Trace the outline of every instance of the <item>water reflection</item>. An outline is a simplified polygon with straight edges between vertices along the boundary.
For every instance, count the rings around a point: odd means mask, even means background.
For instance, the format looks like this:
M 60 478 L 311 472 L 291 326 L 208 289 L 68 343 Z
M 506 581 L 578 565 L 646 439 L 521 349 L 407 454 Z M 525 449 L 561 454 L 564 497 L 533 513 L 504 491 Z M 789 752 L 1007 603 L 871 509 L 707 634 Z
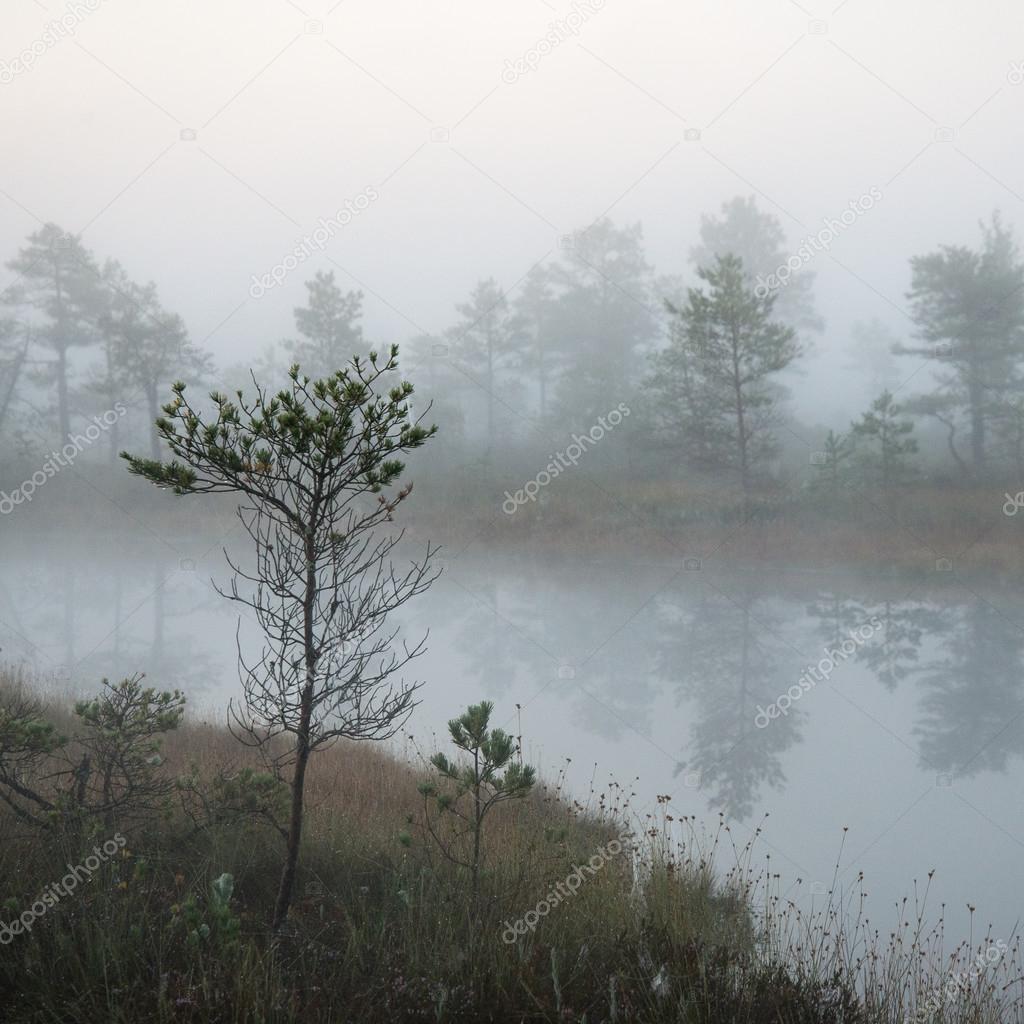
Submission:
M 751 816 L 766 787 L 780 789 L 786 782 L 781 755 L 799 739 L 807 711 L 796 705 L 761 729 L 755 723 L 759 709 L 773 703 L 799 676 L 804 662 L 799 652 L 781 639 L 782 610 L 761 595 L 752 582 L 746 581 L 724 592 L 705 587 L 694 607 L 687 609 L 675 605 L 667 609 L 659 636 L 655 669 L 665 684 L 675 690 L 680 705 L 689 700 L 690 719 L 678 773 L 687 773 L 687 785 L 697 785 L 710 794 L 708 806 L 740 819 Z
M 896 598 L 889 596 L 877 601 L 857 600 L 832 592 L 823 595 L 809 606 L 808 612 L 819 620 L 819 635 L 830 645 L 837 645 L 861 625 L 868 622 L 879 622 L 882 627 L 873 633 L 870 642 L 857 648 L 856 658 L 869 668 L 887 690 L 893 691 L 901 681 L 920 670 L 919 653 L 925 637 L 943 635 L 949 628 L 949 616 L 944 609 L 910 597 Z
M 830 593 L 821 596 L 807 609 L 818 621 L 818 634 L 829 643 L 843 637 L 860 622 L 874 619 L 882 624 L 868 643 L 858 649 L 855 656 L 890 693 L 910 678 L 916 686 L 916 712 L 912 731 L 922 767 L 952 776 L 972 776 L 984 771 L 1007 772 L 1013 758 L 1024 755 L 1024 631 L 1011 607 L 1010 614 L 983 597 L 966 590 L 944 603 L 911 597 L 857 600 Z
M 569 706 L 568 718 L 588 731 L 614 741 L 649 733 L 651 710 L 660 686 L 650 673 L 656 626 L 650 615 L 630 615 L 630 594 L 620 587 L 616 608 L 624 610 L 628 628 L 615 628 L 610 636 L 607 617 L 607 594 L 600 589 L 559 578 L 534 566 L 513 582 L 509 582 L 507 566 L 491 566 L 477 581 L 453 584 L 464 610 L 455 634 L 465 676 L 480 680 L 490 698 L 528 699 L 539 691 L 556 695 Z M 639 608 L 646 596 L 634 598 Z
M 430 630 L 428 653 L 414 671 L 425 683 L 411 730 L 439 736 L 457 708 L 485 697 L 495 700 L 504 727 L 523 732 L 528 754 L 550 776 L 570 757 L 569 786 L 583 796 L 594 776 L 628 786 L 641 812 L 661 793 L 671 793 L 674 814 L 722 813 L 742 830 L 770 812 L 765 841 L 789 878 L 830 879 L 844 826 L 858 839 L 846 871 L 866 869 L 874 896 L 900 898 L 920 873 L 937 866 L 951 907 L 978 897 L 1011 929 L 1019 909 L 1005 894 L 1015 890 L 1024 821 L 1017 794 L 1024 739 L 1024 595 L 1006 591 L 976 592 L 956 581 L 935 589 L 905 581 L 793 574 L 680 572 L 674 565 L 515 559 L 491 555 L 453 559 L 451 570 L 405 620 L 410 636 Z M 69 665 L 68 684 L 92 692 L 100 680 L 144 671 L 152 685 L 182 688 L 194 706 L 222 707 L 238 690 L 235 662 L 235 612 L 215 595 L 209 580 L 227 575 L 218 551 L 193 568 L 176 552 L 24 547 L 0 562 L 0 659 L 52 674 Z M 779 700 L 824 654 L 872 619 L 878 623 L 869 639 L 762 729 L 757 727 L 758 711 Z M 976 840 L 979 829 L 986 835 L 986 872 L 978 873 Z
M 943 639 L 940 654 L 923 665 L 920 674 L 920 697 L 918 721 L 914 729 L 923 762 L 951 775 L 973 776 L 985 771 L 1006 772 L 1014 759 L 1024 754 L 1024 629 L 983 597 L 975 597 L 956 610 L 956 621 Z
M 94 689 L 102 678 L 119 679 L 142 671 L 153 687 L 183 690 L 192 700 L 213 696 L 234 680 L 233 633 L 206 576 L 198 576 L 190 565 L 170 556 L 129 565 L 123 559 L 111 559 L 98 566 L 68 561 L 60 565 L 41 563 L 30 572 L 18 571 L 0 574 L 0 656 L 7 665 L 25 668 L 66 686 Z M 212 628 L 213 617 L 222 619 L 222 629 Z
M 647 741 L 677 767 L 677 778 L 702 794 L 708 806 L 740 821 L 762 812 L 770 795 L 785 793 L 795 751 L 814 736 L 817 716 L 829 714 L 827 693 L 808 693 L 760 729 L 757 712 L 780 699 L 820 657 L 868 621 L 879 626 L 817 691 L 828 690 L 914 748 L 922 769 L 961 778 L 1006 771 L 1024 754 L 1024 633 L 1020 603 L 1005 594 L 989 599 L 963 589 L 921 595 L 890 585 L 827 587 L 755 574 L 718 578 L 651 568 L 647 573 L 496 560 L 466 565 L 415 612 L 414 633 L 428 627 L 441 671 L 424 678 L 433 692 L 445 692 L 453 680 L 465 681 L 473 699 L 486 694 L 512 716 L 515 704 L 540 699 L 558 702 L 560 752 L 572 752 L 574 731 L 614 744 Z M 144 670 L 153 685 L 183 689 L 194 702 L 224 702 L 235 690 L 234 614 L 210 588 L 209 575 L 224 572 L 214 559 L 202 569 L 174 556 L 70 558 L 44 552 L 35 555 L 31 575 L 11 560 L 0 574 L 0 658 L 89 686 Z

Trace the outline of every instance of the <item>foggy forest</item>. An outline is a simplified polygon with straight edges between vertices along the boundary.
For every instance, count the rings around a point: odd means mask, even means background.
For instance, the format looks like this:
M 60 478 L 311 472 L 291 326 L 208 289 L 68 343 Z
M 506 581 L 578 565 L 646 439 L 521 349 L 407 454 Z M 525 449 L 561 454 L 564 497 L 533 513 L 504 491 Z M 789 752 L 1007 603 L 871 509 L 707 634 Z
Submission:
M 753 1024 L 998 1024 L 1024 1020 L 1019 863 L 1024 837 L 1024 194 L 1024 8 L 1009 1 L 745 0 L 729 4 L 604 0 L 372 5 L 362 0 L 217 0 L 175 8 L 149 0 L 5 0 L 0 105 L 8 135 L 0 182 L 0 1024 L 196 1022 L 749 1022 Z

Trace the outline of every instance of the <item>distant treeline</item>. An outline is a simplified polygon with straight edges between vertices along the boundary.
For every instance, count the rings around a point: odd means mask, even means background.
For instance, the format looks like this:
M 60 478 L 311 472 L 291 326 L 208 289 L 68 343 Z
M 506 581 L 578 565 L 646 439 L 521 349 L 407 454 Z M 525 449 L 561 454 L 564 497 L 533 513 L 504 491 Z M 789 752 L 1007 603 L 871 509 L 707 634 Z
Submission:
M 782 483 L 831 488 L 852 481 L 891 489 L 924 470 L 971 483 L 1024 476 L 1024 267 L 1011 232 L 993 214 L 976 249 L 950 245 L 910 260 L 909 308 L 914 321 L 902 337 L 876 320 L 854 325 L 847 368 L 878 396 L 854 425 L 806 426 L 790 402 L 782 371 L 799 363 L 825 326 L 815 307 L 811 249 L 789 250 L 780 222 L 747 198 L 735 198 L 701 221 L 698 242 L 689 253 L 697 284 L 658 275 L 646 258 L 641 225 L 617 226 L 605 218 L 560 240 L 560 252 L 513 283 L 482 279 L 454 311 L 450 328 L 402 343 L 401 372 L 416 385 L 414 409 L 439 425 L 444 442 L 428 458 L 452 467 L 497 468 L 514 452 L 546 463 L 616 410 L 629 409 L 629 421 L 613 432 L 603 430 L 592 464 L 663 476 L 715 473 L 745 492 Z M 15 274 L 0 315 L 0 479 L 41 461 L 93 423 L 88 446 L 113 458 L 122 447 L 146 445 L 155 458 L 161 450 L 153 425 L 176 380 L 202 390 L 283 384 L 288 365 L 298 362 L 311 377 L 326 375 L 357 354 L 396 340 L 363 337 L 361 292 L 342 290 L 332 273 L 318 272 L 307 284 L 306 304 L 295 309 L 294 338 L 256 340 L 263 353 L 252 365 L 217 367 L 210 354 L 192 342 L 182 318 L 162 305 L 155 283 L 139 284 L 114 259 L 102 262 L 75 237 L 51 223 L 30 235 L 8 267 Z

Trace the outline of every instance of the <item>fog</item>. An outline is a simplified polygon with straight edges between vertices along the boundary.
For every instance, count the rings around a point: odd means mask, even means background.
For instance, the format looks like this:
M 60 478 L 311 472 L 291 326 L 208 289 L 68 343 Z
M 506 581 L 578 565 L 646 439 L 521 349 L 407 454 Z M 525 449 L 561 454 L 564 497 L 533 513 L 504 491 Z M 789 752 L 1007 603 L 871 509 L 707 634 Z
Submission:
M 0 210 L 7 254 L 40 222 L 55 221 L 98 252 L 118 257 L 137 279 L 159 281 L 167 306 L 182 313 L 193 335 L 226 361 L 239 361 L 287 332 L 307 271 L 335 269 L 345 287 L 364 289 L 367 336 L 388 341 L 440 330 L 479 276 L 493 276 L 510 292 L 530 268 L 557 253 L 558 238 L 607 214 L 618 223 L 642 222 L 649 258 L 661 273 L 683 274 L 700 219 L 735 195 L 755 195 L 795 244 L 875 185 L 886 197 L 813 262 L 819 304 L 828 326 L 797 390 L 808 418 L 823 420 L 836 409 L 827 395 L 840 371 L 861 385 L 839 357 L 854 320 L 878 317 L 905 336 L 909 256 L 945 244 L 968 244 L 979 220 L 997 206 L 1013 224 L 1019 210 L 1019 90 L 1009 77 L 1022 56 L 1012 48 L 1024 15 L 1014 3 L 985 2 L 966 12 L 958 3 L 730 4 L 604 4 L 510 84 L 506 63 L 522 60 L 571 9 L 541 2 L 510 5 L 335 4 L 213 3 L 177 10 L 155 3 L 111 3 L 99 5 L 0 93 L 4 122 L 17 144 L 6 148 Z M 381 195 L 303 267 L 258 302 L 250 297 L 250 276 L 266 274 L 310 232 L 370 186 Z M 20 0 L 5 12 L 5 59 L 14 60 L 64 8 Z M 450 141 L 430 142 L 439 127 Z
M 1024 218 L 1024 7 L 1006 0 L 652 2 L 524 0 L 519 4 L 256 0 L 171 5 L 150 0 L 6 0 L 0 49 L 0 114 L 7 138 L 0 173 L 0 660 L 50 693 L 92 694 L 100 680 L 145 672 L 152 685 L 185 690 L 196 717 L 217 722 L 240 691 L 236 654 L 260 649 L 260 617 L 217 596 L 232 576 L 221 549 L 256 572 L 234 494 L 176 496 L 143 465 L 131 477 L 117 452 L 168 459 L 168 438 L 151 424 L 179 378 L 207 416 L 210 391 L 284 387 L 293 357 L 318 376 L 341 368 L 337 358 L 399 346 L 399 377 L 413 382 L 412 413 L 439 432 L 402 458 L 416 491 L 392 507 L 405 552 L 438 541 L 440 580 L 395 613 L 404 633 L 428 638 L 415 667 L 420 704 L 390 749 L 441 743 L 448 718 L 485 697 L 546 778 L 563 770 L 574 794 L 617 780 L 648 811 L 667 793 L 676 816 L 729 825 L 781 878 L 781 890 L 808 905 L 834 886 L 849 897 L 864 871 L 875 909 L 889 907 L 936 869 L 933 900 L 957 940 L 981 923 L 1008 940 L 1018 924 L 1024 740 L 1024 593 L 1017 512 L 1024 506 Z M 752 334 L 749 379 L 734 364 L 739 427 L 723 394 L 705 294 L 723 295 Z M 103 285 L 83 298 L 51 300 L 35 269 L 56 247 Z M 125 349 L 149 320 L 174 329 L 173 359 Z M 47 461 L 90 422 L 100 425 L 64 464 Z M 267 467 L 246 448 L 246 480 Z M 832 668 L 809 682 L 805 671 L 825 657 Z

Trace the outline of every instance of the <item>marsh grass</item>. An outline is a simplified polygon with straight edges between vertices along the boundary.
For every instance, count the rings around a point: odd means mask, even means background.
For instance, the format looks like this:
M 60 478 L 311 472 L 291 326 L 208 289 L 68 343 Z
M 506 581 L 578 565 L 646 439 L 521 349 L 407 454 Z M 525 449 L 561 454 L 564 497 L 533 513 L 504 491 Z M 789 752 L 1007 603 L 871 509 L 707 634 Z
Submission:
M 866 918 L 860 898 L 829 895 L 825 908 L 811 912 L 756 862 L 758 837 L 737 845 L 727 822 L 707 833 L 695 819 L 676 819 L 664 798 L 654 812 L 638 814 L 627 791 L 616 784 L 575 797 L 567 792 L 563 775 L 537 787 L 529 798 L 497 808 L 485 837 L 480 900 L 472 901 L 466 873 L 404 836 L 421 812 L 421 762 L 367 744 L 337 746 L 313 762 L 298 900 L 279 942 L 269 941 L 269 922 L 283 846 L 280 836 L 257 818 L 200 828 L 177 805 L 152 822 L 132 823 L 125 849 L 9 944 L 0 946 L 0 1018 L 5 1022 L 91 1022 L 138 1024 L 149 1022 L 601 1021 L 814 1022 L 904 1021 L 966 966 L 991 935 L 945 949 L 942 924 L 926 924 L 926 892 L 886 929 Z M 59 835 L 28 834 L 0 811 L 0 920 L 9 920 L 106 836 L 96 827 L 76 850 Z M 1020 945 L 1010 935 L 1000 961 L 944 999 L 930 1020 L 959 1024 L 1022 1020 Z M 202 779 L 247 768 L 243 751 L 221 727 L 189 719 L 164 745 L 164 769 L 174 776 L 193 767 Z M 524 916 L 559 882 L 625 831 L 625 846 L 515 942 L 506 942 L 508 922 Z M 215 899 L 211 883 L 228 873 L 235 883 L 227 906 Z M 48 713 L 59 721 L 68 714 L 59 696 L 49 696 Z
M 956 574 L 992 580 L 1018 579 L 1024 571 L 1024 549 L 1019 542 L 1020 516 L 1004 516 L 1005 487 L 944 480 L 924 481 L 891 490 L 847 489 L 835 495 L 805 487 L 777 487 L 756 492 L 748 508 L 735 488 L 710 480 L 666 481 L 634 478 L 624 471 L 600 476 L 567 473 L 510 516 L 501 512 L 502 493 L 526 471 L 526 465 L 477 478 L 453 472 L 429 474 L 416 481 L 416 500 L 402 520 L 410 541 L 430 540 L 459 550 L 469 535 L 492 546 L 534 556 L 621 557 L 652 558 L 706 552 L 706 567 L 777 566 L 925 575 L 941 580 L 935 564 L 942 558 L 955 559 Z M 217 495 L 202 503 L 164 501 L 104 467 L 97 467 L 97 486 L 130 516 L 112 511 L 110 502 L 70 478 L 54 480 L 18 529 L 47 540 L 69 530 L 95 537 L 117 537 L 118 551 L 146 556 L 154 534 L 216 552 L 237 530 L 233 504 Z M 148 526 L 141 534 L 136 527 L 141 520 Z

